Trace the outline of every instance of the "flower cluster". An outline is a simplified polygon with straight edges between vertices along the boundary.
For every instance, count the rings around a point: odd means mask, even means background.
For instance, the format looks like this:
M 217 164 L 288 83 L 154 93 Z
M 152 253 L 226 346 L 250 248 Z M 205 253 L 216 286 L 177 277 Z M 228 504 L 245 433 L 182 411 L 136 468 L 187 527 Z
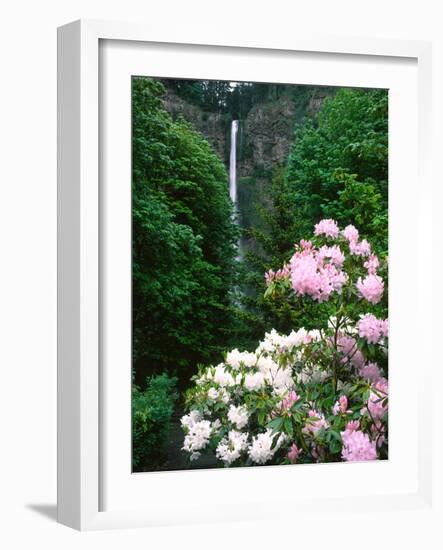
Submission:
M 388 381 L 384 379 L 380 378 L 374 385 L 370 393 L 367 405 L 367 410 L 370 415 L 372 419 L 379 420 L 384 416 L 387 411 Z
M 350 225 L 341 230 L 335 220 L 327 219 L 316 224 L 312 240 L 301 240 L 288 264 L 278 271 L 269 271 L 266 275 L 267 290 L 279 287 L 299 299 L 311 299 L 315 305 L 329 301 L 328 311 L 335 311 L 327 323 L 313 330 L 297 329 L 284 336 L 272 328 L 253 351 L 230 350 L 218 365 L 201 368 L 187 394 L 187 406 L 190 412 L 181 418 L 185 436 L 183 449 L 192 460 L 197 460 L 203 452 L 213 452 L 222 465 L 227 466 L 371 460 L 388 457 L 388 373 L 387 366 L 388 320 L 383 318 L 384 281 L 379 272 L 381 262 L 354 226 Z
M 235 430 L 228 431 L 228 436 L 223 438 L 218 445 L 216 451 L 216 456 L 228 466 L 240 458 L 242 452 L 246 450 L 248 446 L 248 433 L 242 433 Z
M 270 283 L 275 281 L 284 280 L 288 278 L 290 274 L 290 270 L 289 265 L 285 264 L 283 267 L 275 272 L 271 269 L 265 273 L 265 278 L 266 284 L 270 284 Z
M 303 429 L 303 433 L 311 435 L 316 435 L 322 428 L 325 429 L 329 428 L 329 425 L 325 418 L 323 414 L 315 410 L 309 410 L 306 424 Z
M 329 299 L 331 293 L 335 292 L 340 293 L 348 278 L 346 274 L 341 270 L 341 266 L 344 260 L 344 256 L 338 246 L 330 247 L 325 246 L 320 251 L 310 248 L 306 248 L 296 252 L 290 261 L 290 276 L 293 289 L 297 295 L 302 296 L 306 295 L 319 302 L 325 301 Z
M 358 329 L 360 337 L 365 338 L 368 343 L 377 344 L 384 338 L 388 336 L 388 319 L 382 320 L 377 319 L 373 314 L 367 314 L 362 317 L 358 323 Z
M 365 239 L 359 239 L 359 231 L 352 225 L 348 225 L 341 232 L 335 220 L 325 219 L 316 224 L 314 234 L 318 238 L 324 236 L 328 239 L 327 244 L 317 247 L 309 240 L 302 239 L 290 261 L 277 271 L 270 270 L 264 275 L 268 288 L 283 282 L 289 281 L 294 292 L 297 297 L 309 297 L 317 302 L 329 301 L 333 296 L 341 295 L 345 286 L 353 286 L 357 289 L 359 297 L 374 305 L 380 302 L 384 293 L 384 283 L 382 277 L 376 272 L 380 266 L 380 259 L 372 252 L 370 243 Z M 349 264 L 347 268 L 351 267 L 350 272 L 345 268 L 346 260 L 345 247 L 349 253 L 349 259 L 353 261 L 353 265 Z M 351 276 L 351 272 L 359 274 L 354 280 Z M 337 242 L 331 245 L 331 240 Z
M 285 434 L 282 433 L 278 435 L 269 428 L 266 432 L 258 434 L 257 436 L 253 437 L 252 442 L 249 448 L 249 455 L 252 461 L 257 464 L 264 464 L 268 462 L 280 448 L 286 438 Z
M 239 430 L 246 426 L 248 421 L 249 415 L 246 408 L 242 406 L 236 407 L 231 404 L 228 413 L 228 420 Z
M 365 461 L 377 459 L 376 445 L 376 441 L 371 441 L 368 435 L 355 427 L 355 424 L 348 424 L 345 430 L 340 433 L 343 441 L 342 456 L 343 460 L 348 461 Z
M 200 452 L 209 442 L 212 430 L 218 425 L 216 423 L 211 428 L 211 423 L 207 420 L 202 419 L 201 415 L 197 411 L 193 410 L 189 415 L 182 416 L 181 423 L 186 430 L 186 434 L 183 447 L 184 450 L 190 453 L 191 460 L 197 460 L 200 456 Z
M 341 395 L 339 399 L 334 405 L 332 409 L 332 411 L 334 415 L 349 413 L 353 411 L 346 410 L 348 409 L 348 399 L 346 395 Z
M 384 289 L 384 283 L 381 277 L 377 275 L 373 274 L 369 274 L 363 279 L 359 277 L 356 285 L 359 292 L 362 298 L 366 299 L 369 303 L 374 304 L 379 303 L 383 295 Z
M 337 396 L 334 406 L 328 409 L 326 404 L 334 393 L 327 370 L 315 364 L 313 351 L 331 344 L 320 332 L 301 329 L 284 336 L 274 330 L 267 334 L 254 353 L 235 350 L 227 354 L 225 363 L 201 371 L 191 392 L 192 411 L 181 419 L 185 434 L 183 450 L 189 453 L 191 460 L 198 459 L 201 452 L 212 444 L 217 458 L 226 466 L 246 464 L 262 465 L 271 463 L 322 462 L 332 455 L 344 461 L 377 459 L 377 451 L 386 443 L 384 426 L 387 409 L 387 383 L 376 366 L 376 375 L 368 372 L 375 365 L 367 362 L 352 336 L 342 336 L 341 363 L 353 369 L 347 380 L 341 382 L 340 387 L 354 395 L 352 399 L 344 393 Z M 318 386 L 320 372 L 330 392 L 323 400 L 313 401 L 311 396 Z M 329 438 L 340 432 L 341 442 Z M 362 393 L 367 388 L 369 397 L 365 400 Z M 366 431 L 360 430 L 360 422 L 365 425 Z M 355 392 L 361 387 L 360 396 Z
M 339 233 L 339 228 L 336 221 L 331 219 L 324 219 L 315 225 L 314 234 L 317 236 L 322 234 L 327 236 L 333 238 L 337 237 Z

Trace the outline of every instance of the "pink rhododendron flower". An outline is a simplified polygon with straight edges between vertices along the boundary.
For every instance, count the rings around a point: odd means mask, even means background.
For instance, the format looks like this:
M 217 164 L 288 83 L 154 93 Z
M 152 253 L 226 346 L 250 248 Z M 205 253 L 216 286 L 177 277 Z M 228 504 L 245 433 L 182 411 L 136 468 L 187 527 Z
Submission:
M 362 256 L 369 256 L 371 252 L 370 245 L 367 240 L 363 240 L 359 242 L 353 241 L 349 241 L 349 247 L 351 255 Z
M 368 271 L 369 274 L 376 274 L 376 271 L 379 266 L 379 261 L 378 257 L 374 254 L 373 253 L 365 263 L 364 261 L 364 266 Z
M 312 435 L 316 435 L 318 431 L 322 428 L 326 429 L 329 428 L 329 424 L 326 420 L 323 414 L 320 413 L 315 410 L 310 410 L 308 414 L 309 418 L 312 418 L 313 420 L 308 419 L 306 424 L 303 430 L 304 433 Z
M 288 394 L 286 398 L 282 400 L 281 404 L 281 408 L 285 410 L 289 411 L 292 407 L 300 398 L 295 391 L 291 390 Z
M 337 348 L 340 353 L 343 354 L 342 363 L 350 362 L 357 369 L 361 368 L 364 364 L 365 360 L 362 352 L 358 349 L 356 340 L 353 337 L 345 335 L 340 335 L 337 341 Z
M 384 289 L 384 284 L 382 278 L 379 276 L 370 274 L 363 280 L 359 277 L 356 285 L 359 292 L 361 296 L 369 302 L 373 304 L 377 304 L 381 299 L 383 295 Z
M 347 396 L 343 395 L 339 397 L 339 399 L 334 405 L 332 409 L 332 411 L 334 415 L 338 415 L 339 413 L 343 414 L 347 412 L 352 412 L 347 410 L 348 405 L 348 401 Z
M 388 319 L 386 319 L 380 321 L 381 325 L 381 332 L 383 337 L 388 337 L 389 330 L 389 326 Z
M 351 420 L 353 421 L 349 421 L 346 425 L 346 431 L 349 432 L 355 431 L 359 429 L 360 428 L 360 424 L 358 420 Z
M 387 336 L 387 320 L 381 320 L 377 319 L 373 314 L 367 314 L 361 318 L 357 324 L 358 329 L 360 337 L 365 338 L 368 343 L 377 344 L 383 337 Z
M 339 272 L 336 267 L 331 264 L 327 264 L 323 266 L 319 263 L 315 254 L 309 250 L 304 250 L 301 252 L 296 252 L 291 259 L 291 280 L 294 291 L 301 296 L 307 295 L 319 302 L 326 301 L 333 291 L 339 291 L 346 280 L 346 276 L 343 272 Z
M 341 268 L 344 262 L 345 257 L 340 248 L 336 245 L 330 247 L 326 246 L 322 246 L 319 250 L 318 256 L 319 260 L 330 259 L 333 264 L 338 268 Z
M 300 245 L 302 249 L 311 249 L 312 247 L 312 242 L 310 240 L 306 240 L 302 239 L 300 242 Z
M 342 235 L 350 242 L 355 242 L 357 241 L 359 237 L 359 233 L 357 229 L 352 225 L 349 225 L 345 227 L 346 228 L 342 231 Z
M 340 433 L 343 441 L 342 456 L 343 460 L 348 461 L 360 461 L 375 460 L 377 457 L 375 446 L 375 442 L 371 441 L 368 435 L 359 430 L 354 430 L 350 431 L 346 430 Z
M 359 372 L 360 376 L 369 380 L 373 383 L 375 383 L 379 381 L 381 377 L 381 373 L 377 363 L 371 362 L 362 367 Z
M 339 232 L 339 228 L 336 221 L 332 219 L 324 219 L 315 225 L 314 234 L 317 236 L 323 234 L 330 237 L 334 238 L 338 236 Z
M 383 417 L 383 416 L 388 409 L 388 404 L 386 399 L 388 395 L 388 383 L 385 379 L 381 378 L 373 386 L 374 390 L 370 392 L 367 408 L 373 420 L 378 420 Z
M 289 277 L 290 273 L 290 269 L 288 264 L 284 264 L 284 266 L 280 269 L 275 272 L 272 269 L 265 273 L 265 277 L 266 285 L 268 285 L 274 281 L 279 280 L 283 280 Z
M 294 442 L 291 446 L 287 456 L 291 463 L 295 464 L 297 460 L 300 453 L 300 451 L 295 443 Z

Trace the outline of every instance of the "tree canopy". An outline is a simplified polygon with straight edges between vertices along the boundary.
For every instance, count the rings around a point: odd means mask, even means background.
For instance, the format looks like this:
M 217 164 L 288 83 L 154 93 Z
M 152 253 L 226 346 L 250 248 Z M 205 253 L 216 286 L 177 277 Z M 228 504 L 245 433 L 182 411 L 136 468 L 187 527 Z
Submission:
M 296 130 L 293 146 L 289 156 L 286 174 L 289 192 L 293 200 L 293 208 L 298 224 L 298 237 L 309 230 L 320 218 L 335 218 L 341 225 L 354 224 L 359 226 L 363 236 L 372 238 L 380 249 L 387 248 L 388 156 L 388 96 L 385 90 L 340 89 L 333 98 L 327 99 L 316 120 L 307 122 Z
M 161 100 L 165 88 L 159 83 L 150 79 L 134 78 L 133 84 L 133 352 L 137 375 L 141 378 L 147 373 L 178 369 L 212 359 L 225 346 L 230 324 L 230 294 L 234 274 L 235 246 L 237 230 L 232 220 L 232 205 L 229 199 L 225 167 L 206 140 L 187 122 L 181 119 L 174 121 L 163 108 Z

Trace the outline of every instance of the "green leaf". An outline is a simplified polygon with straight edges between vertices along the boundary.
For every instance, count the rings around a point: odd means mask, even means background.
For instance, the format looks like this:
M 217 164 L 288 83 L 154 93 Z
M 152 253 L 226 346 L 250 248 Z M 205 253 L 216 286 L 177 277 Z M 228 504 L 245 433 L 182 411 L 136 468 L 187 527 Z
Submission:
M 292 422 L 290 418 L 288 417 L 287 416 L 284 420 L 284 429 L 287 434 L 291 437 L 293 436 L 294 431 Z

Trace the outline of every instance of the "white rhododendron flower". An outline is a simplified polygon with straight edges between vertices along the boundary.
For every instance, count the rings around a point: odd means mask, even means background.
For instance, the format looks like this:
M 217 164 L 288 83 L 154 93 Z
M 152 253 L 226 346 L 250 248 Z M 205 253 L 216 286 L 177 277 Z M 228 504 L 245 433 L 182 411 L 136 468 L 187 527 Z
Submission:
M 219 419 L 216 419 L 212 424 L 212 426 L 211 427 L 213 432 L 219 430 L 221 426 L 221 423 Z
M 295 347 L 299 347 L 302 343 L 303 344 L 306 337 L 307 333 L 308 332 L 303 329 L 299 329 L 301 330 L 295 331 L 293 330 L 286 338 L 286 344 L 288 349 L 291 350 Z
M 228 437 L 223 438 L 218 445 L 216 451 L 216 456 L 226 464 L 229 465 L 240 457 L 242 451 L 246 450 L 248 446 L 247 439 L 248 441 L 248 433 L 242 433 L 236 430 L 232 430 L 228 433 Z
M 202 419 L 201 414 L 196 410 L 192 410 L 188 415 L 184 415 L 181 419 L 181 423 L 183 427 L 189 427 Z
M 235 381 L 231 373 L 226 370 L 222 364 L 216 367 L 213 376 L 213 381 L 218 384 L 222 387 L 231 386 L 235 385 Z
M 272 373 L 272 379 L 270 382 L 276 391 L 287 390 L 294 388 L 294 381 L 292 375 L 291 369 L 288 368 L 286 369 L 279 368 L 275 373 Z
M 295 377 L 298 382 L 305 384 L 311 381 L 315 382 L 320 383 L 324 382 L 328 375 L 328 373 L 322 370 L 319 366 L 315 365 L 315 366 L 304 367 L 299 373 L 297 373 Z
M 257 357 L 255 353 L 253 353 L 243 352 L 242 363 L 247 367 L 251 368 L 255 366 L 257 361 Z
M 219 392 L 219 396 L 222 402 L 226 404 L 229 403 L 230 399 L 230 396 L 228 392 L 225 388 L 222 388 Z
M 276 443 L 273 448 L 274 440 L 278 434 L 269 429 L 264 433 L 259 434 L 253 438 L 251 445 L 249 447 L 249 456 L 253 462 L 260 464 L 264 464 L 270 460 L 286 439 L 286 437 L 283 433 L 279 435 Z
M 191 454 L 204 449 L 209 442 L 210 437 L 211 433 L 211 425 L 210 421 L 206 420 L 202 420 L 196 422 L 190 423 L 187 427 L 187 432 L 184 441 L 183 450 L 191 453 Z
M 241 364 L 247 367 L 253 367 L 257 361 L 257 357 L 254 353 L 244 352 L 240 352 L 237 348 L 227 353 L 226 360 L 226 364 L 236 370 L 239 369 Z
M 253 374 L 247 374 L 245 377 L 244 386 L 250 391 L 257 391 L 263 388 L 265 384 L 265 378 L 262 372 L 257 372 Z
M 208 398 L 212 399 L 213 400 L 217 400 L 217 399 L 219 396 L 219 390 L 218 392 L 215 388 L 211 387 L 208 391 Z
M 257 363 L 257 367 L 261 373 L 266 376 L 270 371 L 274 371 L 278 368 L 278 364 L 269 356 L 262 356 L 258 359 Z
M 231 405 L 228 412 L 228 418 L 231 423 L 235 424 L 237 429 L 241 429 L 246 426 L 248 421 L 249 417 L 246 407 L 242 406 L 237 407 L 233 405 Z
M 240 353 L 238 349 L 235 349 L 227 353 L 226 360 L 226 364 L 230 366 L 235 369 L 237 369 L 240 367 L 240 363 L 242 358 L 242 353 Z
M 265 377 L 267 382 L 277 391 L 285 389 L 290 389 L 294 387 L 294 381 L 292 377 L 291 369 L 287 368 L 281 368 L 276 364 L 267 371 Z

